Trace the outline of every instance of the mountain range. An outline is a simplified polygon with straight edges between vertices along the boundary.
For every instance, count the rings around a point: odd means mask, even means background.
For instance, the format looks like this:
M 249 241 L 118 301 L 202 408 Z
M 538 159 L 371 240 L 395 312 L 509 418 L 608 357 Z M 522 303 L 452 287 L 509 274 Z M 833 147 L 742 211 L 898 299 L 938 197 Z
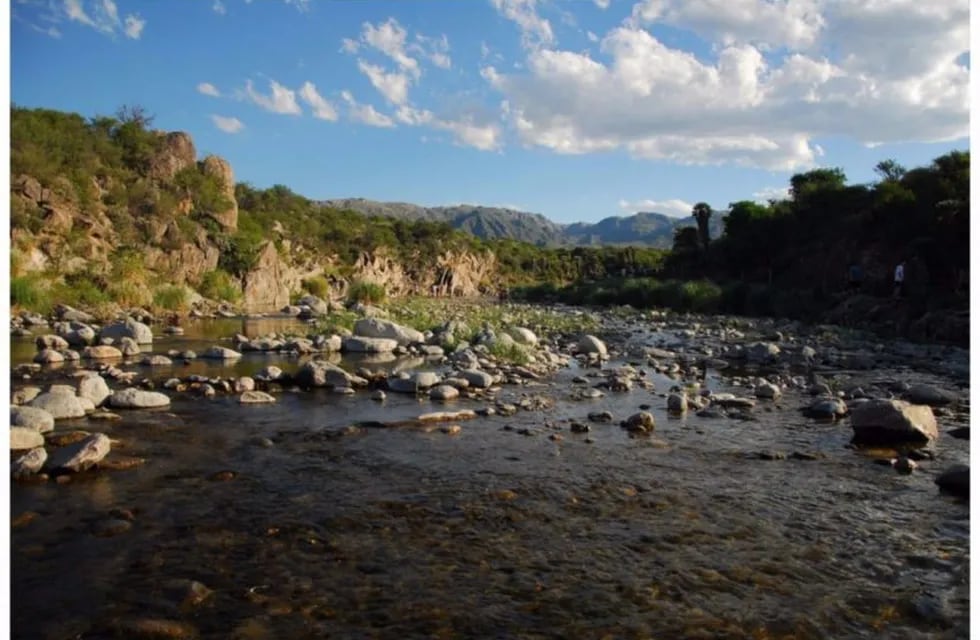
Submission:
M 666 249 L 672 247 L 674 232 L 676 228 L 696 225 L 693 216 L 678 218 L 655 212 L 639 212 L 630 216 L 605 218 L 595 223 L 558 224 L 542 215 L 505 208 L 471 205 L 425 207 L 409 203 L 376 201 L 359 198 L 321 200 L 320 204 L 340 209 L 348 209 L 370 216 L 382 216 L 416 220 L 444 222 L 455 228 L 484 239 L 513 239 L 541 246 L 635 245 Z M 723 215 L 717 214 L 710 219 L 711 237 L 719 237 L 723 228 Z

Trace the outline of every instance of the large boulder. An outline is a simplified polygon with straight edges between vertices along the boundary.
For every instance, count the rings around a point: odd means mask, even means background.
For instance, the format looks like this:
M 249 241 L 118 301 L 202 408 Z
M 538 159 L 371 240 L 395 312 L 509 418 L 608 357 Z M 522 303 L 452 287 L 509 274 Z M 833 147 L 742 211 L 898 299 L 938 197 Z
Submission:
M 64 339 L 72 346 L 80 347 L 84 347 L 92 344 L 97 336 L 96 332 L 91 326 L 80 326 L 82 327 L 73 328 L 61 334 Z
M 67 470 L 76 472 L 85 470 L 99 463 L 110 452 L 111 444 L 109 437 L 100 433 L 90 435 L 75 443 L 56 449 L 50 456 L 47 463 L 47 467 L 52 470 Z
M 132 338 L 138 344 L 151 344 L 153 340 L 153 335 L 150 327 L 131 318 L 122 321 L 118 321 L 107 325 L 103 327 L 100 333 L 100 338 L 110 338 L 115 342 L 125 337 Z
M 50 348 L 45 348 L 38 352 L 33 358 L 33 362 L 39 364 L 57 364 L 65 362 L 65 355 L 57 350 Z
M 943 471 L 934 481 L 942 491 L 962 497 L 969 497 L 970 491 L 970 471 L 968 465 L 957 464 Z
M 510 329 L 510 335 L 517 343 L 532 346 L 537 344 L 538 339 L 535 333 L 529 329 L 524 327 L 515 327 Z
M 191 136 L 184 132 L 172 132 L 164 134 L 160 132 L 161 140 L 155 155 L 150 159 L 148 175 L 152 178 L 163 181 L 171 181 L 179 171 L 194 165 L 196 159 L 196 151 Z
M 22 427 L 35 430 L 39 433 L 45 433 L 54 430 L 54 417 L 47 411 L 41 408 L 26 406 L 12 406 L 10 409 L 10 425 L 13 427 Z
M 170 405 L 170 398 L 165 394 L 158 392 L 148 391 L 135 388 L 128 388 L 121 390 L 117 390 L 110 395 L 108 401 L 109 406 L 116 408 L 124 408 L 135 409 L 164 407 Z
M 930 406 L 914 405 L 901 400 L 873 400 L 854 407 L 851 411 L 851 425 L 854 431 L 853 442 L 863 444 L 898 444 L 910 442 L 929 442 L 939 437 L 936 421 Z
M 45 441 L 44 436 L 33 428 L 14 426 L 9 429 L 10 447 L 11 450 L 26 450 L 44 446 Z
M 583 335 L 578 342 L 577 348 L 578 352 L 588 354 L 597 354 L 603 357 L 607 355 L 607 349 L 605 343 L 597 337 L 590 335 Z
M 29 406 L 44 410 L 48 413 L 56 420 L 84 417 L 85 413 L 84 407 L 73 393 L 55 392 L 49 391 L 39 395 L 30 402 Z
M 86 359 L 111 359 L 122 358 L 123 354 L 120 350 L 113 346 L 107 345 L 86 346 L 82 353 L 82 357 Z
M 46 349 L 59 350 L 68 349 L 70 345 L 64 337 L 53 334 L 48 334 L 35 337 L 35 343 L 38 350 L 42 351 Z
M 481 370 L 471 369 L 468 369 L 460 371 L 459 376 L 467 381 L 470 386 L 476 388 L 488 388 L 492 386 L 494 382 L 494 377 L 490 374 Z
M 242 354 L 229 348 L 217 346 L 212 346 L 205 351 L 200 357 L 206 359 L 225 360 L 229 360 L 241 358 Z
M 955 393 L 929 385 L 918 383 L 910 386 L 903 396 L 909 403 L 916 404 L 934 406 L 943 406 L 954 403 L 959 399 Z
M 295 375 L 296 382 L 302 387 L 335 387 L 333 388 L 360 386 L 366 385 L 367 381 L 351 374 L 331 363 L 321 360 L 314 360 L 304 364 Z
M 747 346 L 744 351 L 745 356 L 750 362 L 759 363 L 769 362 L 777 359 L 780 353 L 779 347 L 772 343 L 756 342 Z
M 105 380 L 100 375 L 92 374 L 83 377 L 79 380 L 78 387 L 78 396 L 82 398 L 88 398 L 97 407 L 111 394 L 111 390 Z
M 41 470 L 48 457 L 46 450 L 42 447 L 37 447 L 20 456 L 11 463 L 11 472 L 14 477 L 19 477 L 34 474 Z
M 372 338 L 384 338 L 396 340 L 397 344 L 404 346 L 413 343 L 420 343 L 425 341 L 424 334 L 412 328 L 403 326 L 385 319 L 370 317 L 372 318 L 362 318 L 356 321 L 353 328 L 354 335 Z
M 383 338 L 375 338 L 356 336 L 351 336 L 343 339 L 343 351 L 362 353 L 389 353 L 395 350 L 398 345 L 397 341 L 393 339 Z

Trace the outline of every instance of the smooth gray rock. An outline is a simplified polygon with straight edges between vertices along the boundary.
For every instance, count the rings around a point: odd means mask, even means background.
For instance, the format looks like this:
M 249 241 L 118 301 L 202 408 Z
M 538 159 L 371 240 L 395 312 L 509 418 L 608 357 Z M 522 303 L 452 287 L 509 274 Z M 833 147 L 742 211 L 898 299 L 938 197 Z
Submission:
M 418 371 L 413 373 L 410 377 L 416 384 L 419 389 L 428 389 L 437 385 L 440 383 L 441 379 L 437 373 L 429 371 Z
M 433 388 L 429 391 L 429 398 L 438 401 L 448 401 L 459 397 L 459 390 L 452 386 L 448 385 L 441 385 Z
M 131 318 L 124 321 L 118 321 L 107 325 L 103 327 L 100 333 L 100 338 L 110 338 L 117 341 L 124 337 L 128 337 L 134 339 L 137 344 L 151 344 L 153 341 L 153 335 L 150 327 Z
M 957 464 L 943 471 L 935 480 L 935 482 L 941 490 L 962 497 L 968 497 L 970 493 L 970 470 L 968 465 Z
M 533 346 L 538 343 L 538 339 L 535 333 L 526 327 L 515 327 L 510 329 L 510 335 L 516 342 L 520 344 Z
M 747 359 L 751 362 L 761 363 L 771 361 L 777 359 L 780 353 L 779 347 L 775 344 L 762 342 L 755 342 L 745 347 L 744 353 Z
M 73 329 L 62 334 L 65 339 L 71 346 L 84 347 L 92 344 L 96 338 L 96 332 L 92 327 L 86 326 Z
M 82 353 L 82 357 L 86 359 L 109 359 L 122 358 L 123 354 L 122 351 L 114 346 L 106 345 L 96 345 L 86 347 Z
M 321 360 L 314 360 L 304 364 L 295 375 L 296 382 L 302 387 L 330 387 L 339 388 L 357 386 L 366 386 L 367 380 L 350 374 L 341 368 L 329 362 Z
M 419 390 L 418 384 L 410 377 L 393 377 L 386 380 L 386 385 L 389 392 L 410 394 L 415 393 Z
M 105 380 L 99 375 L 88 375 L 80 379 L 78 385 L 78 396 L 89 399 L 96 407 L 100 406 L 107 397 L 111 394 L 111 390 Z
M 343 339 L 343 351 L 362 353 L 388 353 L 394 351 L 398 344 L 395 339 L 352 336 Z
M 631 433 L 651 433 L 655 428 L 655 421 L 653 416 L 648 412 L 642 411 L 632 415 L 622 422 L 621 426 Z
M 366 317 L 356 321 L 353 328 L 353 334 L 360 337 L 393 339 L 402 346 L 414 343 L 424 342 L 425 338 L 423 334 L 413 328 L 397 324 L 391 321 L 375 317 Z
M 229 360 L 241 358 L 243 354 L 226 347 L 216 346 L 212 346 L 202 353 L 200 357 L 205 359 L 224 360 Z
M 13 426 L 9 428 L 10 450 L 26 450 L 44 446 L 45 442 L 43 434 L 32 428 L 17 426 Z
M 272 365 L 265 367 L 255 375 L 255 380 L 270 381 L 275 381 L 283 376 L 283 371 L 279 367 Z
M 904 395 L 904 399 L 913 404 L 926 405 L 935 407 L 948 405 L 956 402 L 958 398 L 956 394 L 930 385 L 922 384 L 913 384 Z
M 37 336 L 35 340 L 35 344 L 38 350 L 42 351 L 46 349 L 60 350 L 69 348 L 70 345 L 66 339 L 60 336 L 52 334 L 46 334 L 48 335 Z
M 160 354 L 146 355 L 140 362 L 141 365 L 153 367 L 158 366 L 172 366 L 172 360 L 168 357 Z
M 854 432 L 853 442 L 867 444 L 892 444 L 910 442 L 927 442 L 938 438 L 937 424 L 931 408 L 925 405 L 915 405 L 899 400 L 871 400 L 854 407 L 851 411 L 851 425 Z
M 114 408 L 124 408 L 133 409 L 154 408 L 168 406 L 170 403 L 170 398 L 166 394 L 134 388 L 128 388 L 113 392 L 109 397 L 108 401 L 108 405 Z
M 59 391 L 42 393 L 30 402 L 29 406 L 42 409 L 52 415 L 55 420 L 77 418 L 85 416 L 85 410 L 74 394 L 74 388 L 69 388 L 73 391 L 71 393 L 57 392 Z
M 754 391 L 757 398 L 768 399 L 778 399 L 782 393 L 781 389 L 775 384 L 768 382 L 763 382 L 755 387 Z
M 17 390 L 12 393 L 11 402 L 14 405 L 26 405 L 44 391 L 40 387 L 32 386 L 28 386 Z
M 667 404 L 668 411 L 672 413 L 685 413 L 688 409 L 688 401 L 686 395 L 678 393 L 672 393 L 668 395 Z
M 118 339 L 118 347 L 125 358 L 128 357 L 136 356 L 141 354 L 141 349 L 138 342 L 130 337 L 126 336 Z
M 35 430 L 39 433 L 45 433 L 54 430 L 54 417 L 47 411 L 41 408 L 26 406 L 12 406 L 10 409 L 10 423 L 12 427 L 23 427 Z
M 246 376 L 242 376 L 234 381 L 234 391 L 237 393 L 242 393 L 255 390 L 256 384 L 253 378 Z
M 494 377 L 490 374 L 486 372 L 474 369 L 465 369 L 459 372 L 459 376 L 467 381 L 471 387 L 478 388 L 488 388 L 492 386 L 494 382 Z
M 40 364 L 57 364 L 65 362 L 65 356 L 57 350 L 50 348 L 45 348 L 38 352 L 33 358 L 33 362 Z
M 46 466 L 52 470 L 67 470 L 76 472 L 85 470 L 99 463 L 110 452 L 111 446 L 110 440 L 105 434 L 95 433 L 75 443 L 67 445 L 53 451 L 50 455 Z
M 828 419 L 844 417 L 847 413 L 849 409 L 843 400 L 836 398 L 822 398 L 815 401 L 806 409 L 805 413 L 811 417 L 816 418 L 824 418 Z
M 604 342 L 598 338 L 587 334 L 580 337 L 577 346 L 577 350 L 581 353 L 589 354 L 594 353 L 605 357 L 608 353 L 607 348 Z
M 247 390 L 242 392 L 239 398 L 239 404 L 271 404 L 276 402 L 276 398 L 269 394 L 261 391 L 251 390 Z

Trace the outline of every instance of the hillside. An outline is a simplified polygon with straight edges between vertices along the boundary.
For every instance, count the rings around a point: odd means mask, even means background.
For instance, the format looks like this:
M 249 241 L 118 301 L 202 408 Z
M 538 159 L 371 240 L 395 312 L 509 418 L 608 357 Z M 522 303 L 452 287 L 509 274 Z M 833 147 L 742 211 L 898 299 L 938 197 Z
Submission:
M 596 223 L 558 224 L 539 214 L 503 208 L 467 205 L 429 207 L 397 202 L 382 202 L 359 198 L 320 201 L 324 206 L 353 210 L 368 216 L 380 216 L 411 220 L 422 220 L 444 222 L 457 229 L 487 240 L 506 238 L 545 247 L 576 246 L 629 245 L 668 249 L 672 246 L 675 229 L 695 225 L 693 217 L 677 218 L 654 212 L 641 212 L 630 216 L 605 218 Z M 722 216 L 716 214 L 711 221 L 711 233 L 714 238 L 720 236 L 723 229 Z

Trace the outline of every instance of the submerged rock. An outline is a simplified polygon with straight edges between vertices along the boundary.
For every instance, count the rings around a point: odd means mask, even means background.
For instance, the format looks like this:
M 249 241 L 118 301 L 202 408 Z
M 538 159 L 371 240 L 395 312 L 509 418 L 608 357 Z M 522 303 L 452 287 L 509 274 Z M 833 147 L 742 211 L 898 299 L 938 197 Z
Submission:
M 20 456 L 11 463 L 11 472 L 14 477 L 20 477 L 38 473 L 43 468 L 48 456 L 47 451 L 42 447 L 37 447 Z
M 276 398 L 270 394 L 260 391 L 253 390 L 243 391 L 239 398 L 239 404 L 268 404 L 276 402 Z
M 79 441 L 56 450 L 50 456 L 47 466 L 53 470 L 67 470 L 76 472 L 85 470 L 97 464 L 110 452 L 111 446 L 110 440 L 105 434 L 98 433 L 90 435 Z

